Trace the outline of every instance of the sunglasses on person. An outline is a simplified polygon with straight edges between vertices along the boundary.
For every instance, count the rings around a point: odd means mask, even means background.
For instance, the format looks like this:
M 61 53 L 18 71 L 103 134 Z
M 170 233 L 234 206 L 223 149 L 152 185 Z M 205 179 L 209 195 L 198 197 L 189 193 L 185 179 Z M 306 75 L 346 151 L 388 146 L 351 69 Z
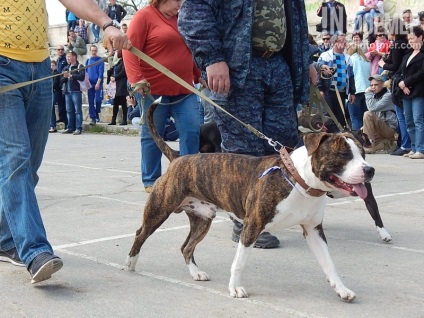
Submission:
M 377 34 L 376 37 L 380 37 L 384 36 L 384 34 Z
M 64 51 L 64 48 L 59 48 L 56 50 L 60 51 Z
M 323 42 L 324 41 L 330 40 L 330 38 L 323 38 Z

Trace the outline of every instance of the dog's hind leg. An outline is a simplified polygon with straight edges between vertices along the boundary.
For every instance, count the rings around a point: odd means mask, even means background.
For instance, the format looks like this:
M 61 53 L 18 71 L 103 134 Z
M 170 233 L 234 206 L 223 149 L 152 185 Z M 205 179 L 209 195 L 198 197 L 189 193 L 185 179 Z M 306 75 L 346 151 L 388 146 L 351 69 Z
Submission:
M 190 231 L 184 243 L 181 248 L 182 253 L 191 275 L 195 281 L 208 281 L 209 279 L 208 275 L 204 272 L 200 270 L 196 263 L 194 259 L 194 251 L 196 246 L 206 235 L 212 223 L 212 219 L 207 219 L 197 215 L 193 212 L 186 211 L 190 221 Z
M 134 271 L 138 258 L 140 250 L 142 246 L 149 236 L 154 233 L 155 230 L 160 227 L 173 211 L 172 207 L 168 212 L 165 208 L 166 205 L 162 205 L 159 201 L 150 199 L 147 204 L 144 210 L 143 221 L 142 226 L 137 230 L 135 239 L 132 247 L 126 261 L 127 270 Z
M 325 236 L 323 230 L 322 226 L 320 223 L 318 226 L 308 225 L 301 225 L 304 231 L 304 235 L 307 241 L 308 246 L 315 256 L 322 269 L 326 275 L 328 281 L 335 291 L 340 298 L 345 301 L 350 302 L 354 300 L 356 296 L 354 292 L 345 287 L 341 279 L 338 274 L 335 266 L 330 256 Z
M 373 194 L 372 189 L 371 183 L 365 183 L 365 187 L 367 188 L 367 196 L 364 200 L 366 207 L 374 221 L 377 228 L 377 232 L 378 232 L 382 240 L 386 242 L 390 242 L 392 239 L 391 235 L 388 232 L 384 227 L 376 200 Z

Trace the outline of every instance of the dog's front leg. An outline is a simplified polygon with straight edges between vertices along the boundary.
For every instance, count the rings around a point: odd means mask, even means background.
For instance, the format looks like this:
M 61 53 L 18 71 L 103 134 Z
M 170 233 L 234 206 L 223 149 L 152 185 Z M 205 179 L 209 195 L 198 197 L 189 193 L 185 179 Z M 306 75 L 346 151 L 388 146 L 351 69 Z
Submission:
M 247 263 L 248 258 L 252 249 L 253 249 L 253 244 L 247 247 L 242 244 L 240 239 L 238 246 L 236 254 L 231 267 L 231 275 L 229 285 L 230 296 L 237 298 L 247 298 L 248 296 L 247 292 L 241 285 L 241 276 L 244 269 Z
M 307 242 L 310 249 L 315 256 L 327 277 L 327 279 L 337 294 L 341 299 L 345 301 L 350 302 L 354 300 L 356 296 L 354 292 L 345 287 L 338 274 L 330 255 L 321 223 L 320 225 L 313 227 L 315 226 L 302 225 Z

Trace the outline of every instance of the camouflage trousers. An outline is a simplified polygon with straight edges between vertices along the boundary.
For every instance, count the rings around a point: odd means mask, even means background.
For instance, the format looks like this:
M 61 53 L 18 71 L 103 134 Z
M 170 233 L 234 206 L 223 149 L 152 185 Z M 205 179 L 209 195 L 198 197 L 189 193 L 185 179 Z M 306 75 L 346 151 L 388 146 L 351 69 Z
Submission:
M 269 59 L 253 56 L 251 61 L 250 68 L 244 87 L 240 88 L 232 87 L 227 97 L 222 95 L 211 92 L 209 97 L 230 113 L 245 123 L 249 124 L 273 140 L 292 148 L 298 144 L 298 138 L 297 115 L 293 99 L 293 87 L 289 68 L 282 55 L 277 54 Z M 214 118 L 222 135 L 222 152 L 228 152 L 261 156 L 277 153 L 266 141 L 258 137 L 230 116 L 215 108 Z

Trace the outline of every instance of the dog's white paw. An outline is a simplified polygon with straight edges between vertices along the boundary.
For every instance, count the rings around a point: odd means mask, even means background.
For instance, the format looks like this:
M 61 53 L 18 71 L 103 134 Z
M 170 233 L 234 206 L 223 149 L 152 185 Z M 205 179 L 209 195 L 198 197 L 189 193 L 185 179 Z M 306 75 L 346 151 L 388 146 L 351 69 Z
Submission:
M 377 231 L 379 234 L 382 240 L 386 242 L 390 242 L 392 239 L 391 235 L 388 232 L 384 227 L 382 228 L 377 227 Z
M 352 302 L 356 297 L 356 294 L 352 291 L 345 287 L 341 288 L 338 288 L 340 289 L 336 290 L 337 295 L 344 301 L 348 302 Z
M 195 281 L 209 281 L 209 276 L 204 272 L 199 269 L 194 263 L 190 263 L 188 266 L 189 270 L 191 275 Z
M 138 260 L 139 254 L 137 254 L 137 255 L 133 257 L 127 256 L 126 263 L 126 269 L 129 271 L 134 271 L 135 269 L 136 264 Z
M 209 281 L 209 279 L 208 275 L 204 272 L 199 272 L 195 275 L 193 275 L 193 279 L 196 281 Z
M 230 294 L 230 296 L 236 298 L 248 298 L 248 295 L 244 287 L 237 287 L 233 288 L 231 287 L 229 288 Z

